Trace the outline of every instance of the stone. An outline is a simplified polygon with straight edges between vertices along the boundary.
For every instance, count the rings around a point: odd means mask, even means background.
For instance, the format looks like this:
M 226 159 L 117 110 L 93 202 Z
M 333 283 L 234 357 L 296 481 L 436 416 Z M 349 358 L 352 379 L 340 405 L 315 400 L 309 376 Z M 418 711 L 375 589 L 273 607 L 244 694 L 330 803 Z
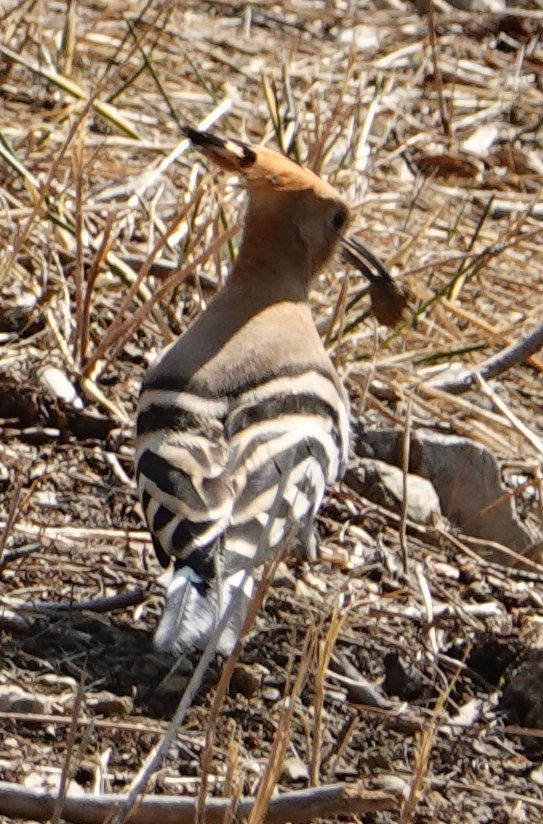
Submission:
M 372 458 L 361 458 L 357 463 L 345 476 L 345 482 L 359 494 L 380 505 L 399 513 L 401 512 L 404 492 L 404 474 L 402 470 L 384 461 Z M 439 520 L 441 513 L 438 496 L 431 482 L 424 478 L 408 473 L 407 478 L 407 517 L 414 522 L 422 524 L 432 524 Z

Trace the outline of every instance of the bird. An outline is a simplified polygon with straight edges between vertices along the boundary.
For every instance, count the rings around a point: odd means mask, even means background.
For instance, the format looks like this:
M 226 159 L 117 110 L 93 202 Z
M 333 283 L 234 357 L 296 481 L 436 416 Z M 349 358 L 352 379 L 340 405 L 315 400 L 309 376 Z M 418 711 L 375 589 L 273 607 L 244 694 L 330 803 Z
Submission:
M 311 556 L 314 545 L 314 523 L 326 487 L 344 474 L 349 448 L 349 398 L 315 327 L 309 302 L 310 287 L 346 237 L 352 212 L 338 192 L 310 169 L 275 150 L 185 126 L 184 133 L 191 143 L 211 163 L 244 179 L 248 200 L 238 254 L 224 286 L 185 332 L 161 354 L 144 377 L 137 408 L 135 469 L 140 502 L 160 565 L 173 569 L 163 610 L 153 639 L 158 652 L 180 655 L 204 650 L 223 623 L 215 651 L 228 656 L 237 642 L 262 565 L 276 556 L 286 541 L 296 540 Z M 376 261 L 360 241 L 350 239 L 348 249 L 361 269 Z

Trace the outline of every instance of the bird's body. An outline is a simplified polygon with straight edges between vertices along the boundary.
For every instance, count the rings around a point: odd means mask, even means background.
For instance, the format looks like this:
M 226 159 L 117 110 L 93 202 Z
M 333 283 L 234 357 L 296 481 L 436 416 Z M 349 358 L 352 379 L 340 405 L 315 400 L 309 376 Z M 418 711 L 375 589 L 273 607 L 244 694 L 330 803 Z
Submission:
M 193 599 L 193 607 L 187 603 L 185 610 L 191 617 L 182 627 L 172 626 L 184 615 L 177 605 L 171 609 L 171 620 L 162 623 L 156 641 L 167 648 L 172 637 L 188 648 L 205 646 L 217 622 L 219 588 L 240 582 L 244 569 L 253 566 L 270 510 L 276 515 L 268 538 L 260 549 L 262 562 L 292 530 L 293 537 L 307 538 L 326 483 L 335 480 L 346 459 L 348 430 L 347 405 L 334 371 L 316 333 L 307 304 L 285 303 L 268 305 L 255 316 L 242 319 L 241 328 L 229 330 L 231 338 L 207 359 L 206 347 L 216 327 L 207 312 L 167 353 L 146 378 L 140 401 L 138 420 L 138 470 L 143 507 L 159 553 L 180 558 L 180 569 L 170 588 L 172 598 L 190 568 L 207 583 L 201 593 L 193 582 L 182 585 L 183 595 Z M 239 606 L 221 640 L 221 649 L 228 650 L 234 643 L 246 610 Z M 228 303 L 236 298 L 226 288 L 214 305 L 228 314 Z M 182 367 L 172 381 L 171 364 L 193 364 L 193 375 L 187 375 Z M 276 329 L 278 323 L 283 330 L 279 353 L 269 329 Z M 251 593 L 251 576 L 238 596 L 243 602 Z M 283 472 L 291 476 L 283 491 L 280 487 Z M 193 362 L 195 352 L 204 355 L 202 365 Z M 225 590 L 223 600 L 226 605 L 232 594 Z
M 348 398 L 315 328 L 307 298 L 309 285 L 337 246 L 349 214 L 335 190 L 304 168 L 277 153 L 187 130 L 194 144 L 219 165 L 244 175 L 248 183 L 249 205 L 239 256 L 224 288 L 188 331 L 161 356 L 144 380 L 138 408 L 136 469 L 140 499 L 159 560 L 165 565 L 174 559 L 174 575 L 167 593 L 165 609 L 155 637 L 157 648 L 177 652 L 204 648 L 231 602 L 230 619 L 218 642 L 218 649 L 227 654 L 235 643 L 246 614 L 256 569 L 290 537 L 310 544 L 314 519 L 326 486 L 342 474 L 348 451 Z

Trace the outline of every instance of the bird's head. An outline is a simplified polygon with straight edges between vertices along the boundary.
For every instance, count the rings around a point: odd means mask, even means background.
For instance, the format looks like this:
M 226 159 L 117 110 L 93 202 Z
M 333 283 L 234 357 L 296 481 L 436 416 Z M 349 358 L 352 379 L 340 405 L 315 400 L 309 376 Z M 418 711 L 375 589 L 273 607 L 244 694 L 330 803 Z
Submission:
M 298 273 L 305 289 L 335 251 L 350 223 L 350 211 L 336 190 L 308 168 L 269 148 L 249 145 L 234 139 L 223 139 L 207 132 L 200 132 L 187 127 L 184 131 L 194 145 L 208 158 L 223 169 L 239 174 L 246 181 L 249 197 L 249 202 L 241 251 L 250 266 L 259 269 L 265 263 L 267 269 L 272 267 Z

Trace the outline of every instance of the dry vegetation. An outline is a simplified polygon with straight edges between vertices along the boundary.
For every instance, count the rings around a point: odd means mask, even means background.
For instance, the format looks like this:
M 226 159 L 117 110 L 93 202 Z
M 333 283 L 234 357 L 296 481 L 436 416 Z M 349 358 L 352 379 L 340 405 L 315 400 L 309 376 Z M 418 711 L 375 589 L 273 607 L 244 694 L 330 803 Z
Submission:
M 542 178 L 543 49 L 540 0 L 497 14 L 485 0 L 465 12 L 438 1 L 432 13 L 405 0 L 354 2 L 152 2 L 0 2 L 0 551 L 1 659 L 0 680 L 0 777 L 28 789 L 125 793 L 164 733 L 192 670 L 187 661 L 168 675 L 171 663 L 154 657 L 150 643 L 161 600 L 158 567 L 138 512 L 132 477 L 134 406 L 144 369 L 163 345 L 180 333 L 213 295 L 234 255 L 242 192 L 234 179 L 214 178 L 181 137 L 179 124 L 213 123 L 218 132 L 278 145 L 320 170 L 356 205 L 356 229 L 411 293 L 409 318 L 394 332 L 374 323 L 362 282 L 338 264 L 323 277 L 314 296 L 316 318 L 351 392 L 354 416 L 368 427 L 429 428 L 470 437 L 496 453 L 523 521 L 541 538 L 543 429 L 542 356 L 536 353 L 489 385 L 483 380 L 459 397 L 429 385 L 444 365 L 480 363 L 543 323 Z M 506 567 L 483 560 L 447 522 L 424 527 L 362 498 L 347 484 L 331 491 L 321 517 L 322 562 L 313 568 L 289 560 L 279 566 L 224 696 L 214 666 L 147 787 L 149 793 L 206 798 L 259 796 L 249 821 L 260 821 L 276 782 L 282 792 L 344 782 L 327 808 L 293 795 L 298 812 L 265 820 L 335 820 L 332 811 L 344 810 L 344 822 L 540 822 L 543 811 L 543 653 L 539 652 L 543 597 L 543 569 L 537 549 Z M 387 791 L 371 813 L 356 798 L 358 783 Z M 116 611 L 81 610 L 84 601 L 125 595 L 128 600 Z M 7 811 L 5 788 L 0 793 L 0 816 Z M 51 601 L 73 606 L 55 614 Z M 405 808 L 385 811 L 401 796 Z

